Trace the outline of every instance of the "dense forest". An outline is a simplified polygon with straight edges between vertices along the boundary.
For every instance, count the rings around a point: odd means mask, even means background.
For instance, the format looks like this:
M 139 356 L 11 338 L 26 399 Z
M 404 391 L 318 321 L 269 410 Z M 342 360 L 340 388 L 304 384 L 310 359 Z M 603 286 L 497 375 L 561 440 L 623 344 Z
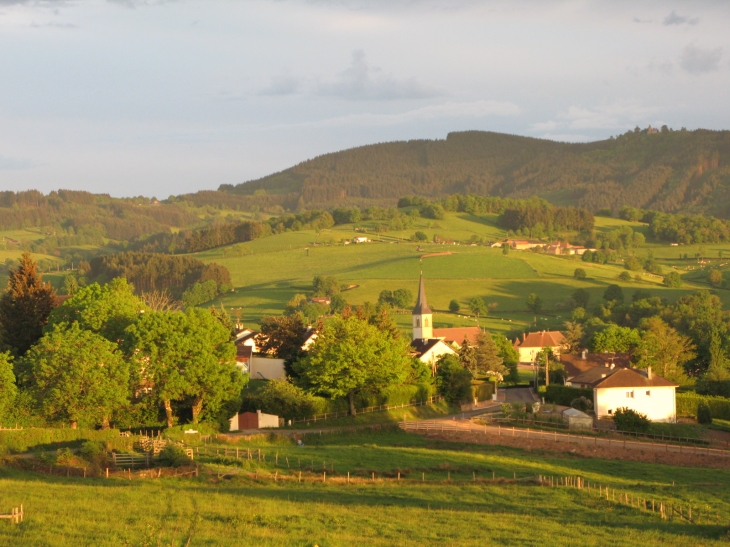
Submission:
M 219 193 L 203 192 L 183 197 L 200 205 L 224 204 L 241 207 L 325 208 L 349 205 L 393 205 L 405 194 L 440 198 L 454 193 L 517 198 L 527 198 L 537 195 L 555 204 L 577 206 L 593 211 L 609 208 L 615 213 L 625 205 L 665 212 L 706 213 L 730 219 L 730 131 L 674 131 L 664 126 L 658 134 L 637 129 L 611 139 L 591 143 L 573 144 L 487 132 L 469 131 L 449 134 L 445 140 L 422 140 L 376 144 L 324 155 L 263 178 L 234 186 L 222 185 Z

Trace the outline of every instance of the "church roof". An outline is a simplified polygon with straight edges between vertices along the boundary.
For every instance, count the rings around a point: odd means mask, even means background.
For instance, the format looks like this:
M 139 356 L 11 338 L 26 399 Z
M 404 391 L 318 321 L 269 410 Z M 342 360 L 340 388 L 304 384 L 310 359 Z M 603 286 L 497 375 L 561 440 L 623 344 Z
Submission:
M 431 310 L 427 303 L 424 282 L 423 277 L 421 272 L 417 303 L 413 310 L 412 315 L 417 315 L 432 314 Z

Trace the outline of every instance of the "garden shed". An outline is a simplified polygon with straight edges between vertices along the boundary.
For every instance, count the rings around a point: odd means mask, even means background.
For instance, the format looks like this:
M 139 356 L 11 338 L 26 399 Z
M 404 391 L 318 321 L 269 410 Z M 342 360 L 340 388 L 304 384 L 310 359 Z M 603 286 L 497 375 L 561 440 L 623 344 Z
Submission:
M 569 408 L 562 412 L 563 421 L 567 423 L 570 429 L 592 429 L 593 425 L 593 418 L 585 413 L 573 408 Z

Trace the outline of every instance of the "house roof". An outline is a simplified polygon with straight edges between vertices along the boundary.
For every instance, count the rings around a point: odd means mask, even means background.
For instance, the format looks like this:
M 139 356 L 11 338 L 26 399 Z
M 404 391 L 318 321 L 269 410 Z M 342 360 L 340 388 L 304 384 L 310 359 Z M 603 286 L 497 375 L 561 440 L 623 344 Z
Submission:
M 251 339 L 255 339 L 258 335 L 262 334 L 260 332 L 249 330 L 251 329 L 246 329 L 236 334 L 236 344 L 240 344 Z
M 562 412 L 563 416 L 572 417 L 590 418 L 591 417 L 587 414 L 583 412 L 573 408 L 569 408 L 565 410 Z
M 429 339 L 416 339 L 411 342 L 411 346 L 414 352 L 419 356 L 424 354 L 437 345 L 443 341 L 439 338 L 433 338 Z
M 523 341 L 515 344 L 518 347 L 537 347 L 542 348 L 550 346 L 551 347 L 559 347 L 564 343 L 565 337 L 560 331 L 541 331 L 539 332 L 533 332 L 523 336 Z
M 421 272 L 419 287 L 418 297 L 416 305 L 413 310 L 412 314 L 417 315 L 432 314 L 431 310 L 427 303 L 424 282 L 423 277 Z
M 561 354 L 559 361 L 565 368 L 569 380 L 595 367 L 603 367 L 607 364 L 614 364 L 616 368 L 626 368 L 630 367 L 630 357 L 628 353 L 586 353 L 584 359 L 583 354 L 578 355 L 572 354 Z
M 651 373 L 651 369 L 643 370 L 628 368 L 623 369 L 614 369 L 614 372 L 594 385 L 594 389 L 611 388 L 644 387 L 678 387 L 678 385 L 660 376 Z
M 454 342 L 460 345 L 463 343 L 464 338 L 467 338 L 470 344 L 474 345 L 481 329 L 475 326 L 476 327 L 450 328 L 445 328 L 433 329 L 433 335 L 437 338 L 443 338 L 447 343 Z

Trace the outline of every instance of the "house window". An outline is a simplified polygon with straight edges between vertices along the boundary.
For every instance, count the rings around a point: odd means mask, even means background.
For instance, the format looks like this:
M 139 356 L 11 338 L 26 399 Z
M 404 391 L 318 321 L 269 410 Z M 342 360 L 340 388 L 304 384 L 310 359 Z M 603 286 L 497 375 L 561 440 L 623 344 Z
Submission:
M 646 391 L 646 396 L 651 396 L 651 391 L 649 390 Z
M 633 399 L 634 397 L 634 391 L 627 391 L 626 394 L 626 398 L 630 398 Z
M 608 412 L 609 415 L 612 415 L 612 409 L 609 409 Z

